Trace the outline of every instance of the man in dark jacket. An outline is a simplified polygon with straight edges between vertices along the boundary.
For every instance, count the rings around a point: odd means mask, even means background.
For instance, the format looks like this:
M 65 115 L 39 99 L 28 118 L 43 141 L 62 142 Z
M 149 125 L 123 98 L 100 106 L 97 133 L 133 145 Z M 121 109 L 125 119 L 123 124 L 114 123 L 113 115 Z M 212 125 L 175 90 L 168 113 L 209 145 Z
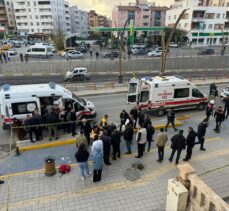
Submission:
M 139 111 L 138 118 L 139 119 L 138 122 L 139 126 L 143 126 L 143 125 L 145 121 L 145 116 L 143 112 L 144 111 Z
M 147 128 L 150 123 L 151 123 L 152 126 L 152 124 L 151 120 L 149 116 L 146 116 L 143 126 L 145 128 Z
M 205 151 L 206 149 L 204 147 L 204 143 L 205 139 L 206 129 L 208 126 L 208 122 L 206 119 L 202 121 L 198 126 L 197 136 L 199 141 L 198 143 L 200 144 L 200 150 Z
M 34 143 L 36 142 L 33 140 L 33 133 L 35 134 L 36 140 L 37 142 L 38 138 L 38 135 L 36 127 L 32 127 L 32 126 L 37 124 L 36 118 L 34 116 L 32 117 L 29 115 L 27 115 L 27 117 L 24 123 L 26 125 L 24 126 L 29 126 L 28 131 L 29 129 L 29 137 L 31 142 Z
M 148 153 L 150 151 L 152 140 L 153 142 L 153 136 L 155 132 L 155 130 L 153 126 L 152 125 L 151 120 L 150 123 L 149 121 L 146 129 L 147 131 L 147 135 L 148 149 Z
M 34 118 L 36 119 L 37 125 L 40 125 L 44 123 L 43 120 L 42 116 L 40 115 L 39 115 L 38 111 L 34 111 Z M 37 133 L 38 139 L 39 141 L 43 140 L 43 128 L 44 127 L 41 126 L 37 127 Z
M 182 150 L 185 149 L 186 145 L 186 140 L 184 136 L 183 135 L 183 130 L 180 130 L 178 134 L 174 135 L 171 140 L 172 142 L 171 147 L 172 151 L 171 155 L 169 159 L 170 162 L 172 162 L 175 152 L 177 151 L 176 164 L 176 166 L 179 162 L 179 160 Z
M 227 119 L 229 115 L 229 96 L 224 99 L 225 101 L 224 112 L 226 120 Z
M 124 132 L 124 139 L 126 142 L 127 151 L 126 154 L 131 154 L 131 146 L 133 138 L 133 128 L 131 124 L 129 122 L 126 126 L 126 128 Z
M 176 118 L 175 114 L 174 109 L 172 109 L 168 112 L 167 117 L 167 123 L 165 127 L 165 131 L 167 131 L 167 129 L 170 123 L 171 123 L 172 126 L 175 131 L 179 130 L 175 128 L 175 116 Z
M 126 122 L 126 121 L 129 117 L 129 114 L 124 110 L 123 109 L 120 115 L 120 132 L 122 127 Z
M 109 158 L 110 158 L 111 144 L 111 138 L 107 135 L 107 131 L 105 130 L 104 129 L 103 134 L 100 138 L 101 139 L 103 143 L 104 163 L 107 165 L 111 165 Z
M 72 108 L 70 112 L 69 112 L 67 117 L 67 121 L 70 122 L 70 125 L 72 136 L 75 136 L 76 134 L 75 129 L 76 131 L 76 122 L 77 118 L 75 110 Z
M 222 122 L 225 120 L 225 113 L 224 113 L 222 108 L 220 105 L 219 108 L 215 111 L 214 115 L 216 122 L 216 128 L 212 130 L 215 130 L 215 132 L 220 133 L 220 130 Z
M 186 154 L 187 152 L 185 159 L 183 159 L 183 161 L 187 161 L 191 159 L 192 154 L 192 150 L 195 144 L 195 141 L 197 134 L 193 129 L 192 127 L 189 127 L 188 131 L 189 133 L 187 137 L 187 150 Z
M 52 112 L 47 115 L 46 119 L 46 123 L 49 124 L 48 127 L 49 141 L 53 140 L 52 139 L 52 133 L 53 133 L 56 140 L 59 138 L 57 134 L 57 125 L 53 125 L 56 124 L 60 121 L 59 120 L 58 115 L 55 114 L 53 110 Z
M 120 151 L 121 135 L 119 131 L 118 132 L 117 128 L 115 128 L 111 135 L 111 142 L 113 150 L 113 155 L 112 159 L 115 160 L 116 160 L 116 154 L 120 159 L 121 154 Z
M 85 131 L 84 132 L 85 137 L 87 138 L 87 143 L 89 147 L 90 145 L 90 135 L 92 131 L 92 128 L 90 122 L 85 119 L 83 119 L 82 122 L 81 126 L 81 130 Z
M 134 124 L 134 128 L 136 128 L 137 121 L 138 119 L 138 112 L 137 107 L 135 107 L 131 109 L 130 114 L 131 115 L 132 115 L 135 121 Z

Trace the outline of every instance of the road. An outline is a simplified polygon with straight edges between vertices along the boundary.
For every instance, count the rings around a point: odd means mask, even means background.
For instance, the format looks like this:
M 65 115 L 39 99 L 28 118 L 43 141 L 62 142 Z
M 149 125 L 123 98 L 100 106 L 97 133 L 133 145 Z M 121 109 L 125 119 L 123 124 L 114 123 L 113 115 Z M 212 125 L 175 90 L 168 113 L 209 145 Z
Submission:
M 62 83 L 60 84 L 68 83 L 70 82 L 64 82 L 64 76 L 60 75 L 56 76 L 52 75 L 34 76 L 30 75 L 32 76 L 8 76 L 0 77 L 0 86 L 7 83 L 8 84 L 12 84 L 16 85 L 23 84 L 30 84 L 47 83 L 51 81 L 57 83 Z M 215 78 L 216 76 L 216 71 L 214 70 L 194 70 L 190 72 L 190 70 L 189 70 L 181 72 L 179 71 L 172 71 L 165 73 L 168 75 L 180 75 L 186 78 L 192 77 L 193 78 Z M 117 82 L 118 80 L 118 72 L 117 74 L 107 75 L 91 75 L 91 79 L 90 82 L 98 82 L 96 83 L 103 82 Z M 152 71 L 152 73 L 143 73 L 139 72 L 134 75 L 138 78 L 143 77 L 150 77 L 158 75 L 157 71 Z M 124 78 L 123 76 L 124 81 L 128 81 L 132 76 L 132 74 L 125 74 L 124 72 Z M 226 71 L 221 71 L 221 74 L 225 75 L 229 72 L 225 70 Z M 85 82 L 87 81 L 83 82 L 83 81 L 79 83 L 87 83 Z M 76 82 L 74 83 L 78 83 L 80 82 Z

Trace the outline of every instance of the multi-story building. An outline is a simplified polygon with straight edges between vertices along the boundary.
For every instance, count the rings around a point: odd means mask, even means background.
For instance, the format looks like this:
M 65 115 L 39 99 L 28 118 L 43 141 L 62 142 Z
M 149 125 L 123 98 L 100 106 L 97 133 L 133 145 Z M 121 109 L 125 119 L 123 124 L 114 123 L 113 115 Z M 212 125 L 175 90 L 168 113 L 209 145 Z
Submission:
M 50 34 L 55 34 L 59 30 L 63 30 L 64 33 L 68 33 L 69 28 L 70 30 L 70 25 L 66 25 L 67 23 L 70 24 L 70 16 L 68 22 L 66 15 L 69 16 L 68 8 L 66 8 L 67 4 L 65 4 L 64 0 L 11 0 L 7 0 L 8 14 L 12 20 L 12 25 L 16 27 L 17 32 L 22 33 L 26 33 L 33 34 L 37 33 Z
M 166 16 L 166 26 L 172 27 L 175 23 L 181 13 L 184 9 L 189 8 L 181 19 L 178 28 L 187 32 L 187 38 L 190 45 L 197 45 L 201 46 L 208 45 L 218 45 L 222 43 L 222 37 L 224 32 L 229 32 L 229 1 L 217 0 L 202 0 L 198 1 L 188 0 L 176 0 L 174 4 L 171 9 L 167 11 Z
M 109 27 L 110 25 L 110 20 L 105 16 L 97 14 L 94 10 L 90 10 L 88 13 L 88 23 L 89 27 Z
M 65 15 L 64 14 L 65 18 L 65 23 L 64 34 L 66 35 L 71 34 L 71 24 L 70 9 L 69 4 L 66 0 L 64 3 Z
M 145 27 L 160 26 L 164 26 L 165 24 L 165 16 L 166 10 L 169 8 L 165 7 L 157 7 L 152 3 L 148 3 L 147 0 L 136 0 L 136 4 L 130 4 L 126 6 L 115 6 L 112 12 L 112 27 L 124 27 L 126 21 L 133 20 L 134 20 L 134 26 L 137 27 Z
M 107 17 L 102 15 L 98 15 L 98 26 L 101 27 L 110 27 L 110 21 Z
M 5 29 L 3 30 L 7 30 L 9 25 L 8 24 L 8 20 L 6 8 L 4 0 L 0 0 L 0 27 L 3 28 Z
M 72 33 L 76 33 L 78 37 L 84 37 L 88 36 L 88 16 L 87 12 L 79 9 L 78 8 L 77 6 L 72 6 L 74 7 L 70 7 L 71 25 L 71 31 Z

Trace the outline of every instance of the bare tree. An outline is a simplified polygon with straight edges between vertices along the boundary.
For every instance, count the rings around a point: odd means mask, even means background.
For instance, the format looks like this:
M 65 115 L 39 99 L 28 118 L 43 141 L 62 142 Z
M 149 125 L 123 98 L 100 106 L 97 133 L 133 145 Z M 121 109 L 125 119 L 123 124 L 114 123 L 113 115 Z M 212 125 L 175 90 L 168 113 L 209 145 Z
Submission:
M 55 25 L 54 31 L 54 35 L 53 39 L 57 49 L 59 50 L 63 50 L 64 48 L 64 37 L 63 24 L 61 24 L 60 18 L 58 15 L 58 19 Z

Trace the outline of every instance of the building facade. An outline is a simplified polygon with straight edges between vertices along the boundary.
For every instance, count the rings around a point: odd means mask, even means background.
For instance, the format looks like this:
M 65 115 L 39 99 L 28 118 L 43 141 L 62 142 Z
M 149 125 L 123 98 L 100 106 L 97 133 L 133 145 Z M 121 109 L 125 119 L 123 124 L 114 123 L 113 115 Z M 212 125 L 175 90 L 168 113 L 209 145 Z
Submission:
M 64 16 L 65 18 L 65 22 L 64 26 L 65 26 L 64 30 L 64 34 L 67 35 L 71 34 L 71 22 L 70 9 L 69 4 L 66 0 L 64 3 L 64 8 L 65 12 L 64 10 L 65 14 Z
M 65 0 L 7 0 L 6 3 L 9 22 L 15 29 L 18 33 L 25 34 L 33 34 L 40 33 L 49 35 L 55 34 L 57 30 L 63 30 L 63 34 L 68 33 L 68 31 L 71 27 L 69 26 L 70 22 L 69 11 L 68 4 L 63 1 Z
M 105 16 L 97 14 L 94 10 L 90 10 L 88 13 L 88 23 L 89 27 L 110 27 L 110 20 Z
M 71 25 L 71 32 L 77 34 L 77 36 L 82 37 L 87 37 L 88 35 L 88 16 L 87 12 L 79 9 L 78 8 L 77 6 L 72 6 L 74 7 L 70 7 Z
M 136 0 L 136 4 L 130 4 L 126 6 L 117 6 L 113 8 L 112 15 L 112 27 L 124 27 L 126 21 L 131 22 L 128 20 L 134 20 L 134 26 L 137 27 L 147 27 L 160 26 L 164 26 L 165 24 L 165 18 L 166 10 L 169 8 L 165 7 L 156 7 L 155 4 L 149 3 L 145 0 Z
M 222 42 L 223 33 L 228 36 L 229 28 L 229 2 L 220 0 L 216 1 L 207 0 L 195 1 L 187 0 L 189 1 L 176 0 L 174 4 L 171 9 L 167 11 L 166 16 L 166 26 L 171 27 L 173 26 L 181 13 L 185 8 L 189 8 L 184 15 L 180 21 L 178 28 L 187 32 L 187 37 L 189 44 L 195 46 L 216 45 L 220 45 Z
M 0 27 L 6 31 L 7 30 L 9 26 L 8 21 L 7 12 L 4 0 L 0 0 Z

